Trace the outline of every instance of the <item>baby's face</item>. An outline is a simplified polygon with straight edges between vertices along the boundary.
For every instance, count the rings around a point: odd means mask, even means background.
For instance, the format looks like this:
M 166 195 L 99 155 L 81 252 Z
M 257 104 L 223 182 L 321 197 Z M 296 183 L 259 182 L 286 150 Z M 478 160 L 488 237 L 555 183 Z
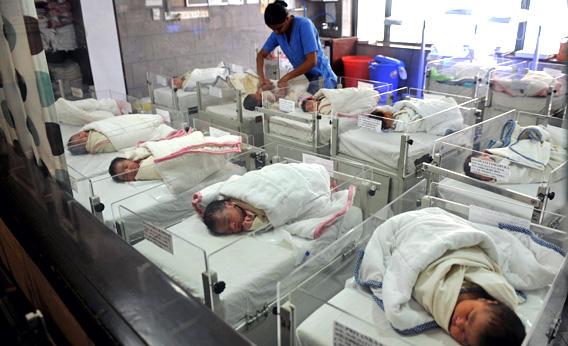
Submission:
M 456 304 L 449 326 L 450 335 L 460 344 L 466 346 L 474 346 L 479 344 L 479 336 L 481 333 L 487 326 L 491 316 L 491 312 L 488 305 L 496 302 L 483 299 L 467 299 Z
M 317 101 L 313 100 L 306 100 L 305 103 L 305 108 L 306 112 L 313 112 L 317 110 Z
M 219 233 L 226 234 L 234 234 L 239 233 L 243 231 L 244 211 L 231 202 L 226 202 L 225 207 L 223 211 L 217 215 L 216 226 L 217 230 L 219 230 Z
M 70 138 L 69 145 L 74 146 L 85 146 L 87 142 L 89 136 L 89 132 L 87 131 L 82 131 L 80 132 L 75 134 Z
M 140 165 L 138 162 L 131 160 L 123 160 L 118 163 L 116 168 L 117 168 L 118 175 L 120 180 L 125 182 L 134 181 Z

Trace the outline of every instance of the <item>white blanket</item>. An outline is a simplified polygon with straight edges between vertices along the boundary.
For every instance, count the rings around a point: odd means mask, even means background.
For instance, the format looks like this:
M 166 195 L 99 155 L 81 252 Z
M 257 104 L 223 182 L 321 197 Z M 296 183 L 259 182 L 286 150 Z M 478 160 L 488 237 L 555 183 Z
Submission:
M 60 98 L 55 102 L 55 106 L 59 122 L 71 125 L 80 126 L 96 121 L 109 118 L 123 113 L 117 101 L 113 99 L 102 99 L 98 100 L 94 99 L 87 99 L 75 101 L 71 101 L 61 98 Z
M 413 335 L 435 326 L 431 316 L 412 299 L 412 292 L 419 274 L 431 263 L 442 256 L 449 250 L 478 246 L 493 260 L 499 265 L 507 281 L 517 290 L 535 290 L 551 284 L 564 259 L 564 254 L 559 248 L 536 237 L 531 231 L 520 228 L 500 229 L 495 227 L 472 223 L 438 208 L 427 208 L 397 215 L 391 218 L 376 229 L 367 246 L 358 270 L 358 283 L 371 289 L 378 302 L 383 305 L 386 317 L 396 331 L 405 335 Z
M 322 99 L 322 95 L 326 99 L 325 103 L 331 104 L 331 113 L 335 114 L 339 113 L 349 115 L 364 113 L 369 113 L 376 107 L 379 100 L 379 95 L 377 91 L 373 89 L 346 88 L 342 89 L 320 89 L 314 96 L 314 100 Z M 324 105 L 320 104 L 318 109 L 324 107 Z M 330 112 L 321 111 L 325 114 L 330 114 Z
M 492 67 L 494 67 L 494 62 L 476 62 L 465 61 L 463 62 L 459 62 L 448 68 L 438 70 L 438 72 L 444 76 L 455 80 L 472 79 L 476 77 L 476 76 L 485 77 Z
M 441 136 L 446 135 L 451 132 L 454 132 L 463 128 L 463 117 L 460 110 L 457 106 L 456 102 L 453 98 L 443 97 L 444 98 L 403 100 L 394 104 L 393 109 L 393 118 L 398 120 L 394 122 L 394 131 L 399 132 L 425 132 Z
M 517 97 L 546 97 L 550 86 L 556 89 L 558 95 L 564 94 L 564 78 L 559 78 L 558 71 L 552 70 L 547 71 L 528 71 L 521 79 L 509 78 L 495 78 L 492 82 L 492 87 L 495 91 L 505 93 L 510 96 Z
M 515 122 L 511 137 L 510 145 L 500 148 L 491 148 L 486 151 L 497 156 L 498 163 L 509 166 L 509 177 L 497 179 L 497 183 L 520 183 L 543 182 L 548 180 L 550 173 L 561 165 L 567 160 L 566 141 L 561 134 L 565 134 L 561 129 L 550 126 L 535 126 L 521 127 Z
M 227 181 L 215 184 L 195 194 L 193 204 L 196 210 L 200 215 L 209 203 L 221 196 L 241 200 L 265 212 L 272 227 L 279 227 L 285 225 L 285 229 L 290 233 L 308 239 L 317 239 L 347 211 L 352 204 L 354 193 L 353 186 L 345 191 L 333 192 L 330 188 L 330 176 L 323 166 L 315 164 L 291 163 L 289 164 L 273 164 L 256 171 L 249 172 L 242 176 L 234 176 Z
M 184 90 L 190 90 L 195 88 L 198 82 L 203 83 L 213 83 L 218 78 L 226 78 L 229 74 L 229 69 L 225 67 L 217 67 L 213 68 L 196 68 L 191 71 L 186 73 L 183 77 L 183 82 L 182 86 Z
M 226 165 L 226 154 L 240 152 L 241 136 L 228 135 L 219 137 L 205 137 L 202 132 L 196 131 L 186 135 L 181 129 L 177 134 L 162 140 L 145 142 L 129 154 L 130 159 L 142 159 L 152 155 L 158 172 L 170 191 L 174 193 L 180 193 L 193 187 Z
M 138 142 L 152 140 L 156 135 L 156 129 L 163 124 L 163 119 L 160 115 L 154 114 L 129 114 L 105 119 L 90 123 L 83 127 L 80 131 L 87 131 L 94 130 L 102 134 L 109 139 L 116 150 L 119 150 L 135 146 Z

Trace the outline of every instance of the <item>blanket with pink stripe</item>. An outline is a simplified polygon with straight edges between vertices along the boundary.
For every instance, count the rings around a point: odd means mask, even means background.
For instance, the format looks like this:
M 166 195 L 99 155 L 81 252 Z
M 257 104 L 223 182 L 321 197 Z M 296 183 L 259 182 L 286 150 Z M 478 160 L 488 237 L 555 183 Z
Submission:
M 157 141 L 151 141 L 139 144 L 132 159 L 141 159 L 149 156 L 153 157 L 156 168 L 162 179 L 172 193 L 179 193 L 191 189 L 208 177 L 226 166 L 227 155 L 241 152 L 241 137 L 233 135 L 217 137 L 204 136 L 202 132 L 196 131 L 187 134 L 181 130 Z
M 309 239 L 316 239 L 325 233 L 327 229 L 346 213 L 352 204 L 355 190 L 352 186 L 345 190 L 338 191 L 330 187 L 330 176 L 324 167 L 316 164 L 294 163 L 283 164 L 283 163 L 269 165 L 257 171 L 251 171 L 241 176 L 234 176 L 227 180 L 210 186 L 195 194 L 193 201 L 193 206 L 198 213 L 202 214 L 206 206 L 212 201 L 219 198 L 229 198 L 241 200 L 265 212 L 272 227 L 281 227 L 293 235 Z

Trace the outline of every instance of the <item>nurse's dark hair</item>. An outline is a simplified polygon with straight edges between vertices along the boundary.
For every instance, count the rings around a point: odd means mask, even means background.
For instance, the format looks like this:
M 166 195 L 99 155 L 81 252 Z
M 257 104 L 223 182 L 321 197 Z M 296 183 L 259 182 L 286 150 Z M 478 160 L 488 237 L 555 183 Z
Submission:
M 269 4 L 265 9 L 264 18 L 266 25 L 270 26 L 275 25 L 282 24 L 285 20 L 288 15 L 287 4 L 283 0 L 278 0 L 273 3 Z
M 510 345 L 512 346 L 521 345 L 526 335 L 525 329 L 522 322 L 513 310 L 506 305 L 500 302 L 486 305 L 489 308 L 490 314 L 489 320 L 479 336 L 479 346 L 493 346 Z
M 228 200 L 223 199 L 213 201 L 206 206 L 203 216 L 203 221 L 206 226 L 211 232 L 212 234 L 217 235 L 224 235 L 216 227 L 216 215 L 224 211 L 225 207 L 225 203 Z

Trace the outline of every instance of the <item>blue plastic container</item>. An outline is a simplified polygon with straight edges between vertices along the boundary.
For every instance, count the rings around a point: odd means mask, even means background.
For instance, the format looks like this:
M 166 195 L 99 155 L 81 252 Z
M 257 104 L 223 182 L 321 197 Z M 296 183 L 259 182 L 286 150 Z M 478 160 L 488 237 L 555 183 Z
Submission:
M 391 84 L 393 90 L 398 88 L 399 79 L 406 80 L 407 78 L 407 74 L 404 62 L 397 59 L 380 55 L 376 55 L 374 58 L 374 61 L 369 62 L 370 80 L 382 82 Z

